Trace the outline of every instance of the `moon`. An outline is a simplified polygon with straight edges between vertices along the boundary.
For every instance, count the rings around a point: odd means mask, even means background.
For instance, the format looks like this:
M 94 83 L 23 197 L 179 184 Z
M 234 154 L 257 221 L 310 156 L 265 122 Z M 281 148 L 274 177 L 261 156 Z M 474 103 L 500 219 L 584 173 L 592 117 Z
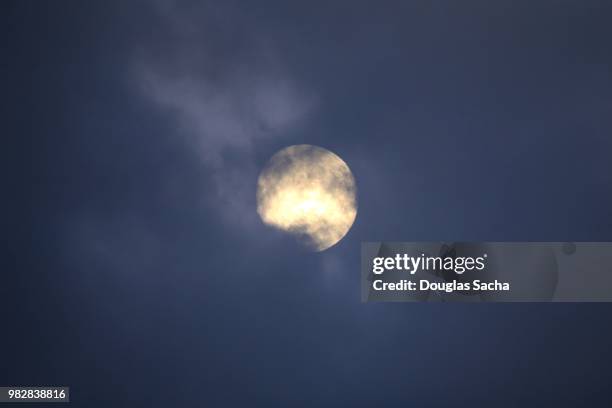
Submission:
M 315 251 L 323 251 L 338 243 L 347 233 L 353 224 L 357 214 L 356 186 L 354 177 L 346 163 L 334 153 L 323 148 L 311 145 L 294 145 L 283 149 L 273 155 L 259 176 L 257 188 L 257 212 L 265 224 L 294 235 L 309 248 Z

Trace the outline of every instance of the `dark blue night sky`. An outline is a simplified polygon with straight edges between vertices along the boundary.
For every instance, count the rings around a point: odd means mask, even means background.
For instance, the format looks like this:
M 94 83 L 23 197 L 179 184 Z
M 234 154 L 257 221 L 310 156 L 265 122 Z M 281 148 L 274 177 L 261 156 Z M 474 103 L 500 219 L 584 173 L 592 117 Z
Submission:
M 23 1 L 3 2 L 1 15 L 3 166 L 3 250 L 0 286 L 0 385 L 69 385 L 73 407 L 543 407 L 610 406 L 611 305 L 603 304 L 360 304 L 359 243 L 380 240 L 612 241 L 612 4 L 604 1 L 215 1 Z M 341 156 L 353 170 L 359 191 L 359 214 L 346 238 L 326 252 L 314 253 L 261 223 L 255 211 L 256 177 L 271 155 L 285 146 L 305 143 L 326 147 Z

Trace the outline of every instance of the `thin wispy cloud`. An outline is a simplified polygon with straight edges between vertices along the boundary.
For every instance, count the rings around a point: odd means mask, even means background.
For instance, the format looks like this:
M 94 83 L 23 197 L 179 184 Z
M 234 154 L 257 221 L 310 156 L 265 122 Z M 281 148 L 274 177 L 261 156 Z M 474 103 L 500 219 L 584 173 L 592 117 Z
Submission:
M 235 11 L 205 4 L 182 9 L 169 1 L 157 5 L 158 17 L 165 32 L 156 34 L 155 41 L 146 38 L 136 47 L 132 72 L 135 76 L 143 97 L 162 115 L 167 115 L 176 125 L 176 134 L 171 135 L 194 151 L 207 169 L 216 188 L 214 199 L 221 212 L 233 219 L 249 212 L 243 203 L 252 201 L 252 188 L 249 176 L 257 173 L 253 161 L 253 151 L 258 142 L 278 139 L 280 148 L 289 133 L 303 124 L 314 106 L 314 97 L 297 82 L 283 65 L 271 42 L 258 31 L 256 24 L 251 24 Z M 159 59 L 158 47 L 171 50 L 172 58 Z M 228 155 L 241 157 L 229 165 L 225 159 Z

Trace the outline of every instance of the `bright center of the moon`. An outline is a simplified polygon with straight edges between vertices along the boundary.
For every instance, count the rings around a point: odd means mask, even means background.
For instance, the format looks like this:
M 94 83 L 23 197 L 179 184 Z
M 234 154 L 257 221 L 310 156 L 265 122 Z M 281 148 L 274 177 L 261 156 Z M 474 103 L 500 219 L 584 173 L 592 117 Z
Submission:
M 276 153 L 259 176 L 257 194 L 258 213 L 265 224 L 294 234 L 306 240 L 308 245 L 318 251 L 324 250 L 334 245 L 344 237 L 354 222 L 357 212 L 355 180 L 349 168 L 343 160 L 333 153 L 325 149 L 309 145 L 294 145 L 286 148 Z

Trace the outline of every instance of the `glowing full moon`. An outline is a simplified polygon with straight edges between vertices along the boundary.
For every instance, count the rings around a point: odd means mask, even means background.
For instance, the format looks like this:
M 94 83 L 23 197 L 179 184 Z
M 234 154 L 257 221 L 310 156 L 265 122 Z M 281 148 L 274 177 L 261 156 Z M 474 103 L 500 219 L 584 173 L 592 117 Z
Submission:
M 294 145 L 286 148 L 274 154 L 259 176 L 257 192 L 257 210 L 264 223 L 297 236 L 306 242 L 309 247 L 317 251 L 325 250 L 340 241 L 346 234 L 354 222 L 357 212 L 355 180 L 347 164 L 335 154 L 325 149 L 310 145 Z

